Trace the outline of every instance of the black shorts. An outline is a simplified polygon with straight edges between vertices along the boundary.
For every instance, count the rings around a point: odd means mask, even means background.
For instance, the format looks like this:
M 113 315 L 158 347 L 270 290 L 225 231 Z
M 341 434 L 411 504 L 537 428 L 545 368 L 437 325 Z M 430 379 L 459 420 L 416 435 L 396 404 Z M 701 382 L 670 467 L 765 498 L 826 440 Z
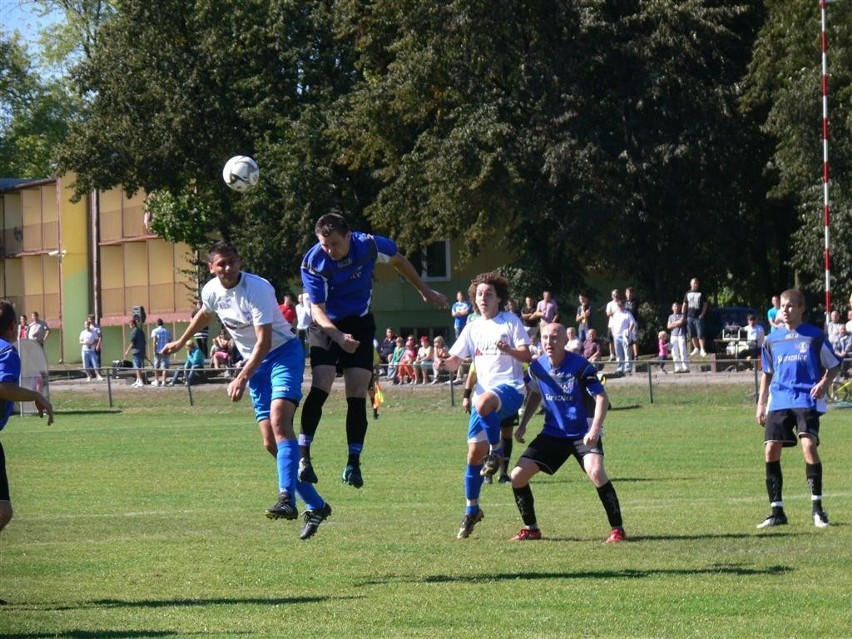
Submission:
M 552 475 L 560 468 L 569 457 L 574 456 L 580 466 L 584 470 L 582 460 L 587 454 L 604 454 L 601 440 L 593 447 L 584 444 L 582 438 L 572 440 L 539 434 L 531 443 L 521 456 L 535 462 L 542 472 Z
M 819 437 L 820 422 L 818 412 L 811 409 L 795 408 L 771 411 L 766 415 L 764 442 L 782 442 L 784 447 L 791 447 L 797 445 L 797 437 L 809 436 L 813 438 L 818 446 L 820 442 Z
M 5 456 L 2 444 L 0 444 L 0 501 L 10 501 L 10 494 L 7 474 L 5 464 Z
M 361 317 L 350 316 L 334 322 L 335 326 L 344 333 L 350 334 L 361 343 L 354 353 L 347 353 L 338 344 L 331 340 L 315 322 L 311 324 L 308 330 L 308 341 L 311 367 L 325 365 L 334 366 L 339 369 L 358 368 L 372 371 L 374 367 L 374 343 L 376 328 L 373 315 L 369 313 Z

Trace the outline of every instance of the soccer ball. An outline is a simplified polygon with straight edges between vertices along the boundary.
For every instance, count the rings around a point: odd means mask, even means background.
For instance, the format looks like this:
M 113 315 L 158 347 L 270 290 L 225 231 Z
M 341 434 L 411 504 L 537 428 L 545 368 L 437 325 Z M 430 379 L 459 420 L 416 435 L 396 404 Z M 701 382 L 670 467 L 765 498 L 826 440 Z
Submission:
M 223 178 L 226 184 L 232 189 L 239 192 L 243 192 L 248 190 L 255 186 L 259 178 L 259 168 L 255 160 L 251 157 L 238 155 L 231 158 L 227 161 L 223 169 Z

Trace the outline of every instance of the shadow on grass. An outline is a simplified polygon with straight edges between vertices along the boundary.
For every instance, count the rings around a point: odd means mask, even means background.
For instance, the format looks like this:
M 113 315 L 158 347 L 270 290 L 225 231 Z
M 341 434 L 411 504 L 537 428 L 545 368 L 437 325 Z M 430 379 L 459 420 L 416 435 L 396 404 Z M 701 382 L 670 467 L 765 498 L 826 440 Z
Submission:
M 93 415 L 116 414 L 120 414 L 123 410 L 106 408 L 104 409 L 65 409 L 55 410 L 55 414 L 60 415 Z
M 197 607 L 224 605 L 292 605 L 323 602 L 332 599 L 332 597 L 319 596 L 315 597 L 219 598 L 203 599 L 146 599 L 138 600 L 102 599 L 80 602 L 74 605 L 34 605 L 16 605 L 15 608 L 25 610 L 39 610 L 62 611 L 85 609 L 146 608 Z M 0 635 L 0 639 L 4 639 L 4 635 Z
M 443 575 L 434 575 L 417 578 L 391 576 L 385 579 L 366 580 L 362 585 L 382 585 L 392 582 L 435 583 L 470 583 L 504 581 L 518 582 L 522 581 L 592 579 L 641 579 L 658 576 L 668 576 L 727 575 L 764 577 L 783 575 L 792 571 L 792 567 L 777 565 L 764 568 L 756 568 L 741 564 L 712 564 L 704 568 L 667 569 L 626 569 L 562 572 L 527 572 L 499 574 Z
M 619 411 L 639 409 L 643 408 L 643 406 L 639 404 L 630 404 L 628 405 L 619 406 L 617 405 L 612 405 L 609 409 L 609 411 Z
M 130 630 L 105 630 L 99 631 L 70 630 L 50 635 L 58 639 L 121 639 L 150 638 L 172 636 L 179 634 L 174 631 Z M 0 634 L 0 639 L 39 639 L 45 636 L 43 633 L 35 634 L 28 633 L 24 634 L 17 633 L 13 635 Z M 191 633 L 179 632 L 180 636 L 205 635 L 209 633 Z M 250 634 L 244 632 L 235 634 Z

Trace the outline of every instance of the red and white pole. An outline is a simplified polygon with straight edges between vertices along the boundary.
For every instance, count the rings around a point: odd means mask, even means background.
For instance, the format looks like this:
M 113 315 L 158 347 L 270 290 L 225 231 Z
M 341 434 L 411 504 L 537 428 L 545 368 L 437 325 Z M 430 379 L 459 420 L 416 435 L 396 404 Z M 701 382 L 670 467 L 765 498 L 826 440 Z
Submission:
M 830 218 L 829 179 L 828 130 L 828 86 L 827 53 L 828 44 L 826 28 L 826 5 L 833 0 L 820 0 L 821 14 L 822 75 L 823 142 L 823 183 L 824 205 L 823 211 L 824 231 L 825 292 L 825 321 L 827 327 L 830 317 L 831 307 L 830 242 Z

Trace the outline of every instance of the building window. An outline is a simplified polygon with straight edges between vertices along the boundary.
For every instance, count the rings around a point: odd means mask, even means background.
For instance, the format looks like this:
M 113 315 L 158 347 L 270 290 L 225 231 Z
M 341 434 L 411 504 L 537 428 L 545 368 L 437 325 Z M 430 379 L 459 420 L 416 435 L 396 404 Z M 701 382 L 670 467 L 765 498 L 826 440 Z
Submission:
M 442 240 L 432 243 L 408 256 L 415 269 L 425 281 L 449 281 L 450 277 L 450 253 L 449 240 Z

